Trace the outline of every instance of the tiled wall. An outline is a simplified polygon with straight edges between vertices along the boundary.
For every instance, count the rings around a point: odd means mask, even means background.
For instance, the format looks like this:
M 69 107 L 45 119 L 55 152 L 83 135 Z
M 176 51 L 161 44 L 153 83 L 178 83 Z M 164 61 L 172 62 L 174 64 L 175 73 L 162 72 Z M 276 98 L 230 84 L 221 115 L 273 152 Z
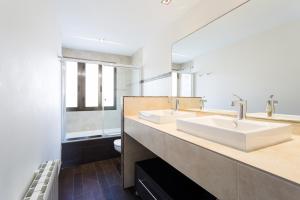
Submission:
M 132 64 L 132 58 L 129 56 L 118 55 L 105 53 L 101 53 L 97 52 L 89 51 L 78 50 L 66 48 L 62 48 L 62 53 L 64 57 L 70 57 L 80 59 L 92 60 L 96 60 L 105 62 L 109 62 L 123 64 Z
M 118 128 L 121 124 L 121 116 L 119 108 L 118 110 L 96 111 L 87 111 L 71 112 L 67 112 L 66 115 L 66 132 L 86 131 L 87 130 L 99 130 L 103 128 L 106 129 Z
M 200 107 L 200 99 L 202 98 L 196 97 L 178 97 L 158 96 L 145 96 L 141 97 L 128 97 L 124 98 L 124 116 L 129 115 L 127 116 L 133 115 L 137 115 L 139 111 L 144 110 L 150 110 L 167 109 L 171 109 L 175 108 L 175 99 L 179 99 L 179 109 L 185 110 L 192 109 L 199 109 Z

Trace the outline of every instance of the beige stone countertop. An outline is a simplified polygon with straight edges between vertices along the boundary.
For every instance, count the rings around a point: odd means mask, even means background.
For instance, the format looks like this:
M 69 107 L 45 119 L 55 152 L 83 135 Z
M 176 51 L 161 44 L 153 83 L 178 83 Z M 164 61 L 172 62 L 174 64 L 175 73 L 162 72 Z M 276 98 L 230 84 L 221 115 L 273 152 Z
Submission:
M 176 123 L 162 124 L 157 124 L 138 118 L 138 116 L 126 116 L 124 120 L 132 120 L 173 136 L 201 147 L 212 151 L 232 159 L 259 169 L 287 180 L 300 185 L 300 135 L 293 135 L 291 141 L 286 142 L 279 144 L 254 151 L 250 152 L 245 152 L 220 144 L 204 139 L 200 138 L 184 132 L 176 130 Z
M 228 115 L 237 115 L 237 111 L 232 110 L 216 109 L 203 109 L 205 110 L 193 108 L 191 109 L 186 109 L 186 111 L 198 112 L 207 113 L 215 114 Z

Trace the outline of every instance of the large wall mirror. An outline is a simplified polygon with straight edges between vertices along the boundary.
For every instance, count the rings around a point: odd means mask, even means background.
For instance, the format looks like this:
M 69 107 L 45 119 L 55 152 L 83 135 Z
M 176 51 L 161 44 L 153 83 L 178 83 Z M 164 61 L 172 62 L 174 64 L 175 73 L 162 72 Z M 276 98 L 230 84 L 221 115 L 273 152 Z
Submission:
M 187 90 L 190 95 L 197 96 L 205 96 L 206 101 L 206 108 L 233 110 L 231 106 L 231 102 L 234 98 L 233 93 L 248 101 L 248 112 L 265 112 L 267 99 L 268 100 L 272 94 L 278 102 L 275 112 L 285 114 L 300 115 L 300 0 L 250 0 L 245 4 L 205 26 L 174 44 L 172 50 L 172 60 L 173 70 L 177 72 L 177 85 L 182 91 Z M 179 73 L 182 83 L 178 84 Z

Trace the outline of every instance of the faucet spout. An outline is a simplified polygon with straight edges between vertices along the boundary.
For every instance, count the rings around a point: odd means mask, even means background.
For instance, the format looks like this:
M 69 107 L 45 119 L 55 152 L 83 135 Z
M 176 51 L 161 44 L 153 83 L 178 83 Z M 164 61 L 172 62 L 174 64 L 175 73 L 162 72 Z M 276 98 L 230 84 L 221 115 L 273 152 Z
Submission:
M 272 117 L 272 116 L 275 112 L 275 105 L 279 103 L 278 102 L 277 100 L 274 100 L 274 95 L 270 95 L 269 100 L 267 100 L 267 104 L 266 111 L 268 116 L 271 117 Z
M 179 99 L 177 97 L 175 100 L 175 111 L 178 111 L 179 109 Z
M 204 96 L 200 98 L 200 110 L 204 110 L 205 104 L 207 101 L 205 98 L 205 96 Z
M 232 104 L 230 105 L 235 106 L 239 106 L 239 110 L 237 116 L 238 120 L 242 120 L 246 118 L 247 106 L 247 101 L 238 96 L 234 94 L 232 95 L 238 99 L 239 100 L 232 101 Z

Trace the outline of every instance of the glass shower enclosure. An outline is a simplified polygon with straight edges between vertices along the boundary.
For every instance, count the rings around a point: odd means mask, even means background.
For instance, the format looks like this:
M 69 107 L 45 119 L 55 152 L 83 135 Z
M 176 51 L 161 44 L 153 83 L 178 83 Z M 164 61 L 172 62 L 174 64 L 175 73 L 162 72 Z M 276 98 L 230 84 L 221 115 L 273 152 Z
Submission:
M 62 62 L 62 84 L 63 108 L 63 131 L 62 142 L 67 142 L 72 141 L 83 140 L 106 137 L 114 137 L 121 134 L 121 120 L 123 96 L 140 96 L 141 92 L 141 87 L 140 83 L 141 77 L 141 72 L 140 67 L 125 65 L 120 65 L 91 61 L 84 61 L 73 59 L 69 59 Z

